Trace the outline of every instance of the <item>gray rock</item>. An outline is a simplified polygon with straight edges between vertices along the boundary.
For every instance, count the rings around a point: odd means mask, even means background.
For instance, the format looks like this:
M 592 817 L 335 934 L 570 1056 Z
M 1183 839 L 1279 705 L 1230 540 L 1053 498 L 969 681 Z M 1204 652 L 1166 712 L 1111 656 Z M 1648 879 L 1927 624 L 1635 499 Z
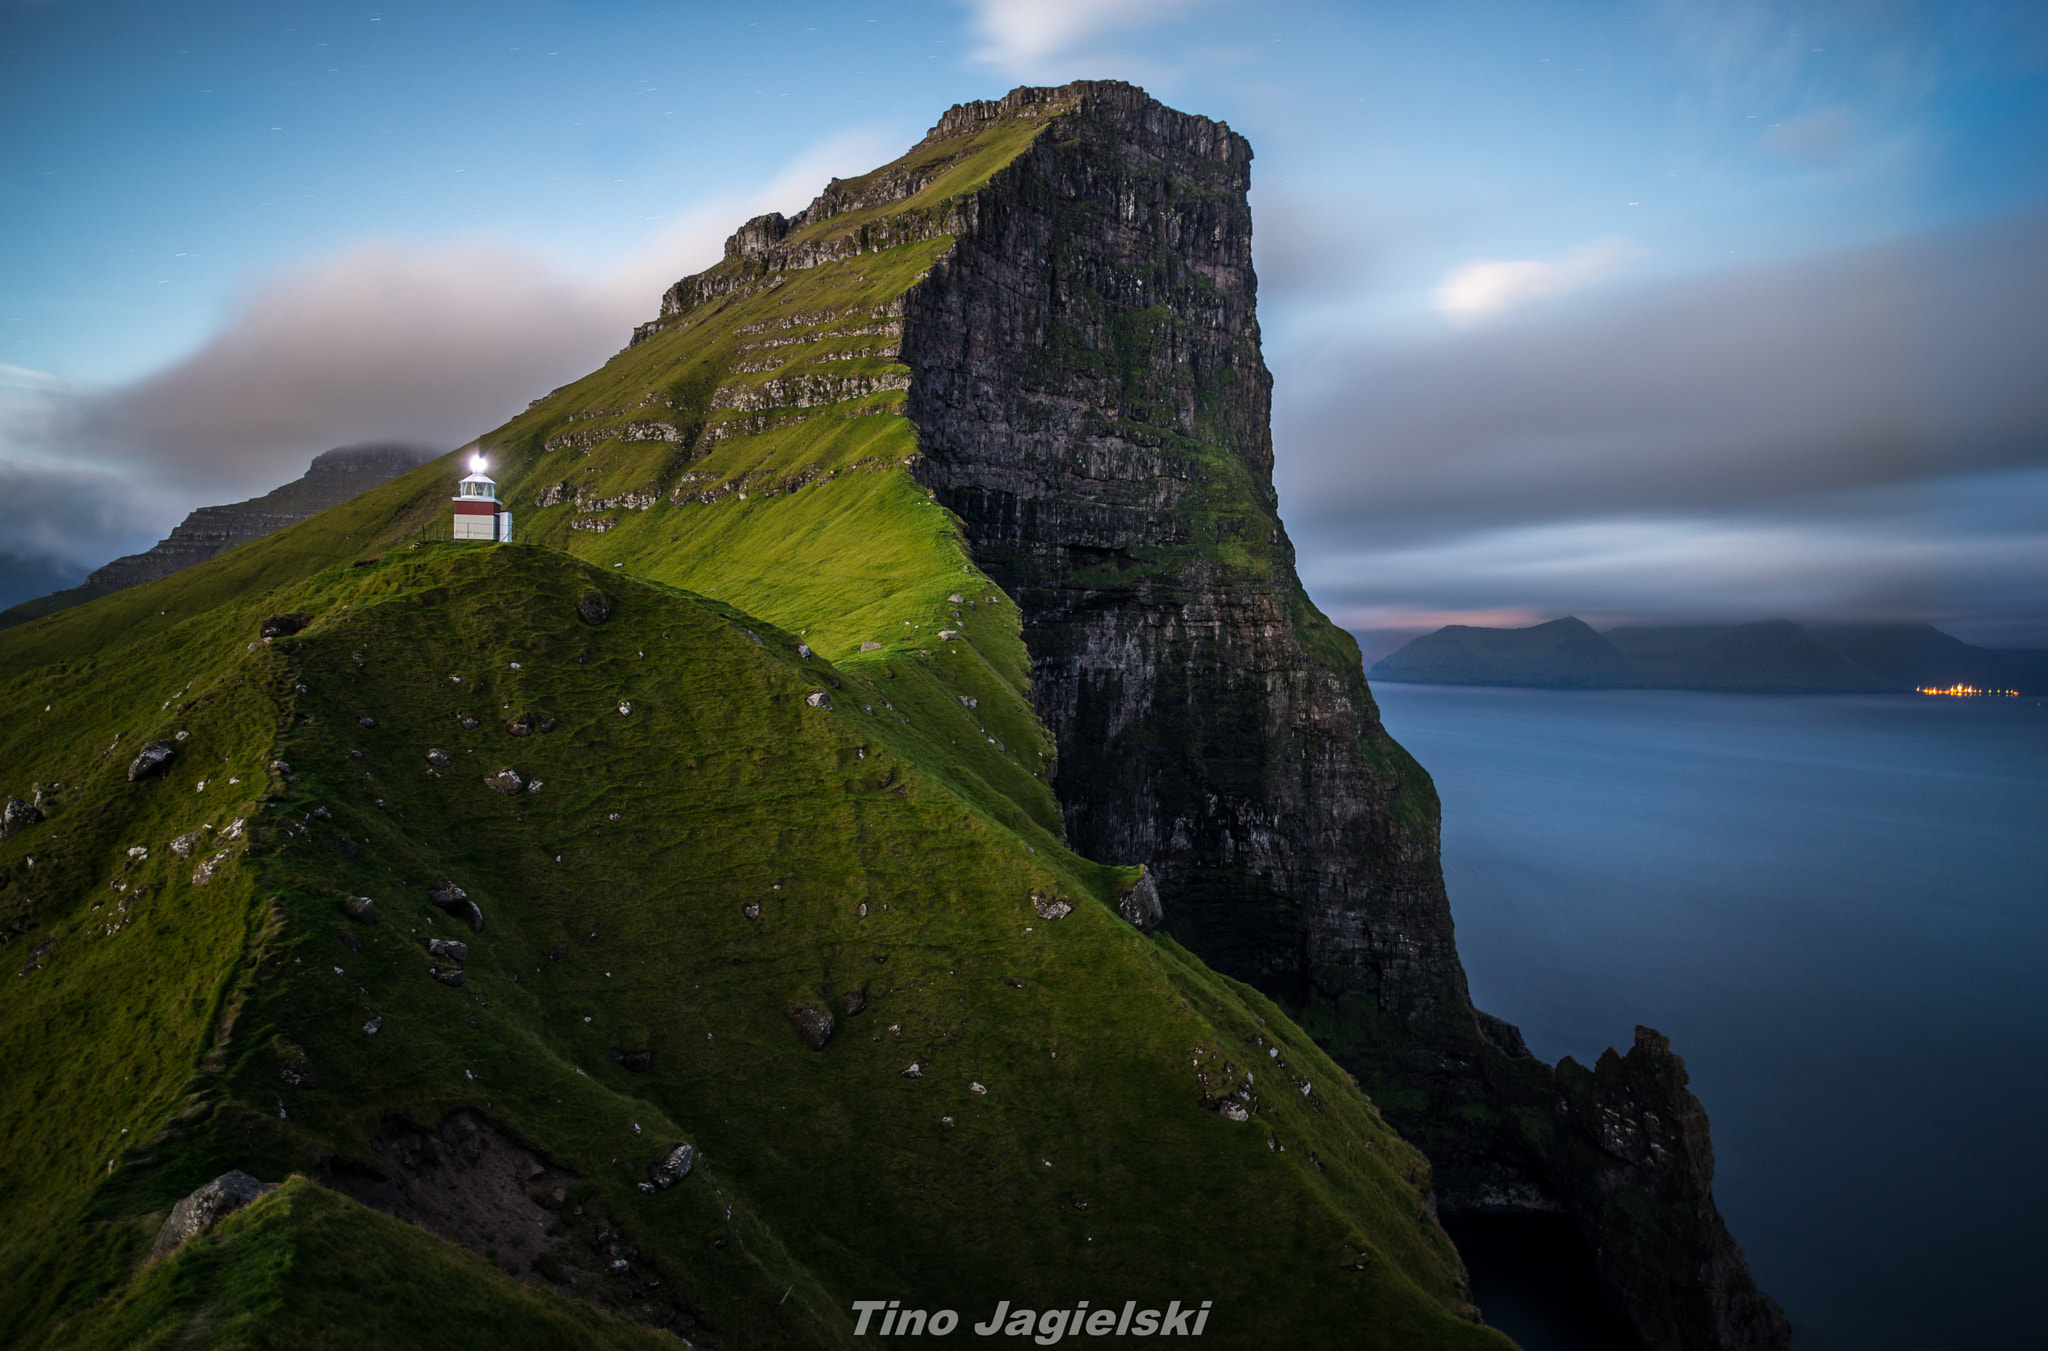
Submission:
M 595 590 L 587 590 L 578 597 L 576 604 L 577 614 L 582 621 L 593 626 L 603 623 L 609 617 L 611 610 L 608 600 L 603 594 Z
M 182 858 L 189 858 L 198 846 L 203 842 L 204 832 L 200 830 L 195 830 L 174 838 L 169 845 L 172 851 Z
M 156 740 L 146 744 L 131 763 L 127 772 L 128 782 L 134 782 L 157 773 L 174 758 L 177 752 L 175 746 L 168 741 Z
M 4 811 L 0 811 L 0 839 L 10 838 L 44 819 L 43 814 L 36 806 L 17 798 L 9 796 L 6 801 Z
M 748 903 L 743 906 L 743 913 L 749 920 L 757 920 L 761 912 L 761 906 L 757 903 Z
M 922 1077 L 922 1068 L 918 1062 L 914 1062 L 900 1073 L 900 1077 L 916 1079 Z
M 467 955 L 467 945 L 459 940 L 449 940 L 436 938 L 429 941 L 429 951 L 433 956 L 451 959 L 458 963 L 466 963 Z
M 484 922 L 480 909 L 467 896 L 466 892 L 451 880 L 444 878 L 426 892 L 430 902 L 451 916 L 471 923 L 474 931 L 481 932 Z
M 1029 895 L 1039 919 L 1047 920 L 1059 920 L 1072 912 L 1074 906 L 1069 901 L 1035 890 Z
M 536 729 L 536 720 L 531 713 L 523 713 L 506 724 L 506 728 L 509 734 L 518 737 L 524 737 L 532 735 Z
M 485 786 L 507 796 L 515 795 L 523 791 L 526 782 L 517 772 L 510 768 L 503 768 L 495 774 L 482 779 Z
M 1220 1105 L 1218 1109 L 1221 1115 L 1230 1121 L 1242 1123 L 1249 1119 L 1249 1114 L 1246 1108 L 1238 1101 L 1225 1099 Z
M 456 715 L 457 722 L 464 730 L 475 730 L 480 724 L 480 720 L 472 713 L 465 712 Z
M 224 849 L 202 863 L 195 869 L 192 880 L 194 886 L 208 885 L 217 875 L 220 869 L 228 861 L 231 851 Z
M 370 925 L 377 924 L 379 917 L 374 900 L 367 897 L 350 897 L 342 900 L 342 908 L 349 918 L 361 924 Z
M 865 994 L 861 991 L 849 991 L 843 995 L 843 1007 L 845 1015 L 849 1017 L 857 1015 L 863 1011 L 865 1006 Z
M 805 701 L 807 705 L 828 711 L 833 710 L 834 705 L 830 695 L 821 690 L 815 690 L 807 694 Z
M 796 649 L 797 653 L 800 659 L 808 660 L 813 656 L 812 651 L 806 643 L 798 642 Z
M 293 1086 L 308 1089 L 318 1087 L 318 1078 L 309 1060 L 304 1054 L 299 1053 L 281 1067 L 280 1074 L 284 1081 Z
M 681 1181 L 691 1173 L 696 1160 L 696 1152 L 690 1144 L 678 1144 L 662 1159 L 649 1170 L 651 1179 L 658 1188 L 666 1189 Z
M 972 696 L 962 695 L 958 697 L 961 704 L 970 710 L 978 707 L 978 699 Z
M 859 646 L 859 650 L 864 652 L 869 651 L 879 650 L 884 646 L 880 642 L 870 641 L 863 641 Z
M 274 614 L 263 621 L 259 629 L 259 638 L 273 638 L 293 635 L 303 630 L 313 617 L 310 613 L 298 612 L 286 614 Z
M 1117 902 L 1118 914 L 1142 931 L 1150 932 L 1157 928 L 1163 918 L 1163 911 L 1155 881 L 1149 869 L 1132 889 L 1121 894 Z
M 957 630 L 939 630 L 937 636 L 942 641 L 955 641 L 959 639 L 961 635 Z
M 430 975 L 439 982 L 450 987 L 460 987 L 466 983 L 466 972 L 460 969 L 442 969 L 430 968 Z
M 438 768 L 447 768 L 452 761 L 449 756 L 443 749 L 433 748 L 426 753 L 426 759 L 431 766 Z
M 802 1003 L 793 1003 L 788 1006 L 787 1015 L 805 1044 L 815 1051 L 822 1051 L 834 1030 L 836 1022 L 829 1010 L 816 1004 Z
M 377 720 L 373 717 L 368 715 L 364 715 L 358 718 L 358 726 L 364 729 L 375 729 L 378 725 Z
M 952 593 L 947 598 L 948 602 L 956 605 L 963 602 L 963 596 L 957 593 Z
M 209 1228 L 227 1215 L 277 1188 L 281 1184 L 266 1184 L 238 1170 L 231 1170 L 198 1188 L 177 1203 L 159 1231 L 151 1252 L 152 1259 L 165 1257 L 196 1235 Z

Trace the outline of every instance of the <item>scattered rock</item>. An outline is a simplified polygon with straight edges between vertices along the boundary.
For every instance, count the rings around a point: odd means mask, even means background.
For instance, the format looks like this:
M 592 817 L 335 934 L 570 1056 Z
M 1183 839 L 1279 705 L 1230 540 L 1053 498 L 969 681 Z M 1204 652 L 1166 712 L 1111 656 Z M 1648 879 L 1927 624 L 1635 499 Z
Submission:
M 266 1184 L 238 1170 L 231 1170 L 196 1189 L 178 1202 L 160 1228 L 151 1252 L 152 1259 L 164 1257 L 229 1214 L 277 1188 L 278 1184 Z
M 345 930 L 340 933 L 340 941 L 352 954 L 361 953 L 363 946 L 362 942 L 352 934 Z
M 948 602 L 955 605 L 963 603 L 963 595 L 954 592 L 947 597 Z
M 919 1063 L 913 1062 L 908 1068 L 901 1072 L 901 1077 L 914 1079 L 922 1077 L 922 1070 Z
M 381 1029 L 382 1021 L 381 1016 L 372 1018 L 362 1026 L 365 1034 L 374 1035 Z
M 536 729 L 536 720 L 531 713 L 523 713 L 516 718 L 508 722 L 506 726 L 508 733 L 516 737 L 524 737 L 532 735 Z
M 460 987 L 466 983 L 466 972 L 460 969 L 444 969 L 430 968 L 429 973 L 434 979 L 443 984 L 452 987 Z
M 467 945 L 459 940 L 449 940 L 436 938 L 429 940 L 429 953 L 435 956 L 451 959 L 459 964 L 467 962 Z
M 645 1049 L 631 1052 L 613 1052 L 613 1059 L 624 1068 L 635 1073 L 645 1072 L 651 1065 L 651 1052 Z
M 557 719 L 553 717 L 545 717 L 539 723 L 537 729 L 542 734 L 551 733 L 558 725 Z
M 865 1009 L 865 994 L 860 991 L 849 991 L 843 995 L 842 1004 L 845 1015 L 849 1017 L 859 1014 Z
M 748 629 L 742 629 L 746 636 L 756 645 L 763 645 L 762 641 L 755 631 Z
M 1241 1123 L 1249 1120 L 1249 1114 L 1246 1108 L 1238 1101 L 1231 1099 L 1224 1099 L 1219 1108 L 1220 1115 L 1231 1121 Z
M 806 643 L 798 642 L 796 650 L 800 659 L 808 660 L 813 656 L 812 651 Z
M 788 1006 L 787 1015 L 805 1044 L 815 1051 L 821 1051 L 834 1031 L 835 1021 L 829 1010 L 815 1004 L 793 1003 Z
M 805 701 L 807 705 L 828 711 L 833 710 L 834 705 L 830 695 L 821 690 L 814 690 L 807 694 Z
M 309 814 L 309 818 L 324 821 L 332 821 L 332 813 L 324 804 L 315 806 Z
M 374 899 L 366 897 L 350 897 L 342 900 L 342 908 L 350 919 L 365 925 L 372 925 L 378 922 L 379 918 Z
M 483 919 L 480 909 L 468 899 L 465 891 L 451 880 L 444 878 L 426 892 L 430 902 L 455 918 L 467 920 L 472 924 L 474 930 L 480 932 L 483 927 Z
M 1073 906 L 1069 901 L 1035 890 L 1029 895 L 1039 918 L 1048 921 L 1061 919 L 1072 912 Z
M 182 858 L 189 858 L 203 841 L 203 830 L 195 830 L 173 838 L 169 846 L 175 854 Z
M 524 790 L 525 782 L 517 772 L 510 768 L 504 768 L 493 775 L 484 777 L 483 782 L 486 787 L 508 796 L 516 795 Z
M 743 906 L 743 913 L 749 920 L 756 920 L 760 917 L 761 909 L 759 904 L 750 902 Z
M 318 1087 L 318 1077 L 308 1058 L 301 1052 L 292 1057 L 281 1067 L 280 1074 L 284 1081 L 295 1087 L 312 1089 Z
M 170 742 L 158 740 L 146 744 L 131 763 L 127 772 L 128 782 L 134 782 L 157 773 L 175 757 L 177 748 Z
M 621 701 L 618 705 L 618 711 L 621 716 L 630 716 L 633 711 L 633 704 L 629 701 Z
M 958 696 L 960 704 L 969 709 L 974 709 L 978 707 L 978 699 L 974 697 L 965 695 Z
M 608 599 L 601 593 L 595 590 L 586 590 L 577 599 L 576 608 L 579 618 L 587 624 L 595 626 L 604 622 L 609 616 L 611 611 Z
M 869 651 L 879 650 L 884 646 L 880 642 L 870 641 L 863 641 L 859 646 L 859 650 L 864 652 Z
M 978 1095 L 986 1095 L 988 1091 L 985 1086 L 978 1082 L 970 1081 L 970 1090 Z
M 47 935 L 39 941 L 29 955 L 28 959 L 18 973 L 18 978 L 24 978 L 33 971 L 41 968 L 43 960 L 55 946 L 57 940 L 55 935 Z
M 683 1180 L 692 1171 L 696 1158 L 696 1152 L 690 1144 L 679 1143 L 662 1159 L 655 1164 L 650 1171 L 651 1180 L 658 1187 L 666 1189 Z
M 1118 896 L 1117 912 L 1128 922 L 1146 933 L 1157 928 L 1164 916 L 1155 880 L 1148 870 L 1134 887 Z
M 939 630 L 936 636 L 942 641 L 957 641 L 961 636 L 958 630 Z
M 9 838 L 44 819 L 43 813 L 36 806 L 17 798 L 9 796 L 6 801 L 4 811 L 0 811 L 0 839 Z
M 290 636 L 303 630 L 313 617 L 310 613 L 304 612 L 273 614 L 263 621 L 259 629 L 259 638 L 272 638 Z
M 375 729 L 378 725 L 377 720 L 373 717 L 368 715 L 364 715 L 358 718 L 358 727 L 365 729 Z
M 451 759 L 445 751 L 439 748 L 431 748 L 426 755 L 426 759 L 431 766 L 438 768 L 445 768 L 450 765 Z
M 457 723 L 465 730 L 474 730 L 480 725 L 480 721 L 473 713 L 463 712 L 456 715 Z
M 221 867 L 228 861 L 231 851 L 224 849 L 202 863 L 195 869 L 191 883 L 196 886 L 207 885 L 216 877 Z

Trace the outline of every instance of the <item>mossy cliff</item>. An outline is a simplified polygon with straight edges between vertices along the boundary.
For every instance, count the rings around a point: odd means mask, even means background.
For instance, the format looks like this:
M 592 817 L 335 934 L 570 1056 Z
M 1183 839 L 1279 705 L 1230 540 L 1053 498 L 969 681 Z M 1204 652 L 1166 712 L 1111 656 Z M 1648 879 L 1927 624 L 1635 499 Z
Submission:
M 1470 1008 L 1437 867 L 1430 783 L 1380 728 L 1353 646 L 1302 595 L 1274 506 L 1241 137 L 1117 84 L 1082 84 L 956 108 L 902 159 L 738 231 L 718 266 L 679 283 L 616 358 L 479 440 L 520 522 L 515 546 L 437 543 L 458 462 L 448 457 L 293 527 L 166 578 L 0 633 L 7 792 L 44 784 L 44 815 L 0 844 L 10 970 L 0 1040 L 13 1079 L 0 1109 L 0 1336 L 24 1345 L 309 1344 L 359 1306 L 384 1344 L 447 1345 L 447 1307 L 409 1314 L 438 1285 L 481 1321 L 549 1344 L 641 1345 L 658 1327 L 700 1346 L 851 1346 L 856 1299 L 963 1313 L 1213 1300 L 1206 1334 L 1226 1345 L 1504 1346 L 1467 1306 L 1462 1265 L 1435 1220 L 1437 1200 L 1570 1206 L 1600 1247 L 1609 1285 L 1656 1346 L 1773 1345 L 1770 1313 L 1712 1209 L 1704 1119 L 1655 1038 L 1589 1072 L 1517 1057 L 1518 1037 Z M 154 1264 L 142 1259 L 171 1202 L 230 1168 L 292 1183 Z M 135 751 L 160 738 L 175 758 L 130 778 Z M 404 1271 L 382 1210 L 413 1223 Z M 662 1167 L 687 1142 L 689 1176 Z

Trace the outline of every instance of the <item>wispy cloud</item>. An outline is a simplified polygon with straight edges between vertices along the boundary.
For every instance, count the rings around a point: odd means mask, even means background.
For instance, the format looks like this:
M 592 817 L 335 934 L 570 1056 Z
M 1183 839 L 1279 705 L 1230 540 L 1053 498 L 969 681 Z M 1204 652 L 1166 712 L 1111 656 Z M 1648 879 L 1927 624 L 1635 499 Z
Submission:
M 968 0 L 973 26 L 982 44 L 972 52 L 973 59 L 993 66 L 1017 79 L 1043 74 L 1055 62 L 1073 59 L 1100 38 L 1147 28 L 1189 12 L 1209 0 Z
M 1490 319 L 1533 301 L 1564 295 L 1611 275 L 1648 251 L 1623 238 L 1594 241 L 1554 260 L 1475 260 L 1449 270 L 1432 294 L 1434 308 L 1454 324 L 1469 325 Z

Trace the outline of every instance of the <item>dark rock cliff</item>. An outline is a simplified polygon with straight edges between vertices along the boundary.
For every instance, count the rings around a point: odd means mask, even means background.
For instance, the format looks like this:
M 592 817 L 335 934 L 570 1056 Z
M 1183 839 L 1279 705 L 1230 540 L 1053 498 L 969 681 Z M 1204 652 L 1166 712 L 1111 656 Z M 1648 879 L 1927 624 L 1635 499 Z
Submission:
M 1382 730 L 1354 641 L 1319 614 L 1301 589 L 1271 484 L 1270 377 L 1260 355 L 1248 196 L 1251 147 L 1223 124 L 1169 110 L 1128 84 L 1088 83 L 954 108 L 933 135 L 1044 103 L 1068 103 L 1027 149 L 945 220 L 958 243 L 903 300 L 902 358 L 912 372 L 906 410 L 920 430 L 920 477 L 964 522 L 978 560 L 1021 606 L 1040 712 L 1059 742 L 1057 786 L 1072 844 L 1102 861 L 1147 863 L 1159 881 L 1167 930 L 1214 965 L 1279 997 L 1343 1058 L 1406 1134 L 1432 1155 L 1445 1204 L 1567 1209 L 1589 1235 L 1609 1294 L 1653 1348 L 1783 1347 L 1784 1315 L 1760 1292 L 1713 1206 L 1705 1116 L 1663 1039 L 1644 1031 L 1626 1058 L 1608 1052 L 1593 1071 L 1529 1060 L 1513 1028 L 1472 1009 L 1438 864 L 1437 803 L 1427 776 Z M 766 221 L 732 247 L 772 267 L 782 223 Z

